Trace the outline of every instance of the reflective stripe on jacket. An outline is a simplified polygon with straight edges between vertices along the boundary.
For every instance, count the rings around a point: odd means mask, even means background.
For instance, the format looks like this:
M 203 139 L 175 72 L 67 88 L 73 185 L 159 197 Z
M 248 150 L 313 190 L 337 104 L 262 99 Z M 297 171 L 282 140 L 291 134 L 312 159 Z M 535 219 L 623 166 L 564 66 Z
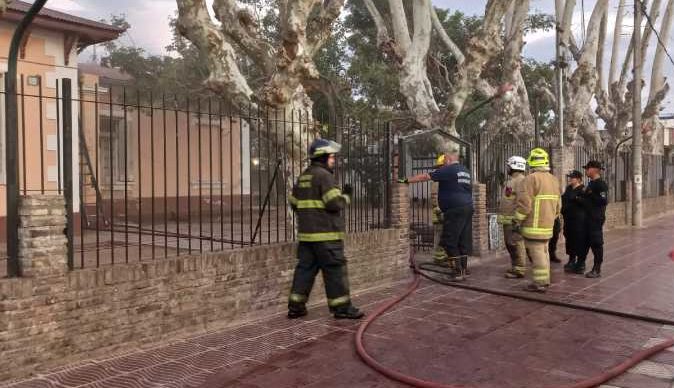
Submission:
M 558 180 L 546 170 L 534 169 L 523 181 L 518 188 L 516 202 L 515 218 L 521 225 L 520 233 L 524 238 L 539 240 L 547 240 L 552 237 L 555 219 L 559 216 L 561 208 L 560 193 L 560 186 Z
M 506 182 L 504 189 L 503 197 L 499 208 L 498 223 L 506 225 L 512 224 L 512 222 L 516 208 L 516 195 L 518 186 L 522 183 L 525 178 L 525 174 L 522 172 L 514 172 Z
M 335 181 L 333 174 L 324 165 L 314 162 L 300 175 L 288 199 L 289 203 L 298 216 L 298 240 L 305 242 L 337 241 L 344 239 L 344 222 L 340 212 L 350 201 L 349 197 L 341 192 Z

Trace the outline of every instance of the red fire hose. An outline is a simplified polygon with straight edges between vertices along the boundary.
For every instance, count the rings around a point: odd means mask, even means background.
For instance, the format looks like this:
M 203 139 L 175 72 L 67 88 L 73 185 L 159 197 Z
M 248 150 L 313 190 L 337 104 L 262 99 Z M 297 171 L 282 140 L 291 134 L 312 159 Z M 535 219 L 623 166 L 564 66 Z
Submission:
M 391 299 L 373 312 L 362 322 L 356 334 L 356 349 L 358 354 L 367 365 L 387 377 L 414 387 L 427 388 L 465 388 L 467 386 L 446 384 L 425 380 L 404 374 L 380 363 L 367 353 L 363 341 L 363 337 L 368 327 L 384 313 L 410 295 L 418 288 L 422 276 L 437 282 L 439 280 L 421 272 L 412 252 L 411 259 L 411 265 L 414 269 L 414 279 L 404 293 Z M 657 353 L 674 345 L 674 339 L 670 339 L 653 347 L 643 349 L 635 353 L 629 358 L 616 366 L 600 374 L 579 382 L 557 388 L 589 388 L 598 386 L 611 379 L 620 375 L 641 361 Z M 637 316 L 589 307 L 558 302 L 553 304 L 571 308 L 580 308 L 605 314 L 609 314 L 632 319 L 639 319 Z M 485 292 L 542 303 L 549 302 L 541 299 L 490 290 L 485 290 Z M 478 287 L 470 286 L 461 286 L 464 288 L 481 291 Z M 657 319 L 649 318 L 650 322 L 658 321 Z M 454 287 L 456 285 L 440 282 Z

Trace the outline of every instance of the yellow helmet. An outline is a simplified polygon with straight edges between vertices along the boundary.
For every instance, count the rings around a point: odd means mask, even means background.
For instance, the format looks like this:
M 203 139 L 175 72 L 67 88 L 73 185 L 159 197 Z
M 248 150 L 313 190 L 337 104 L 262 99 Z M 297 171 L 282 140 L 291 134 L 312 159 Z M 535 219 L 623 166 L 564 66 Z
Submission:
M 445 156 L 444 154 L 440 154 L 436 159 L 435 164 L 436 167 L 444 166 L 445 164 Z
M 533 168 L 538 167 L 548 167 L 550 166 L 548 153 L 542 148 L 535 148 L 531 150 L 531 151 L 527 160 L 528 165 Z

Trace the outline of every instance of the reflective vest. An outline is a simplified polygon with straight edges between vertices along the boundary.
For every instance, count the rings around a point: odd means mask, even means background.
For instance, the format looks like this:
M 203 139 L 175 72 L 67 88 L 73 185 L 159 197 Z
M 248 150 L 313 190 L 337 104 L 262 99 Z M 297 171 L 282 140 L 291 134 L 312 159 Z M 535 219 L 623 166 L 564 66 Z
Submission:
M 516 193 L 516 208 L 514 216 L 516 220 L 521 224 L 520 233 L 524 238 L 539 240 L 547 240 L 552 237 L 555 219 L 559 216 L 561 208 L 560 191 L 560 185 L 558 180 L 549 171 L 540 169 L 534 169 L 520 184 Z
M 350 202 L 349 197 L 341 192 L 340 188 L 336 184 L 333 174 L 322 164 L 313 162 L 299 177 L 288 200 L 293 210 L 298 214 L 298 240 L 302 242 L 319 242 L 344 240 L 344 221 L 340 211 Z
M 504 189 L 503 195 L 499 209 L 498 222 L 499 224 L 508 225 L 512 224 L 516 208 L 516 194 L 518 186 L 523 182 L 525 175 L 523 172 L 514 172 L 506 182 Z

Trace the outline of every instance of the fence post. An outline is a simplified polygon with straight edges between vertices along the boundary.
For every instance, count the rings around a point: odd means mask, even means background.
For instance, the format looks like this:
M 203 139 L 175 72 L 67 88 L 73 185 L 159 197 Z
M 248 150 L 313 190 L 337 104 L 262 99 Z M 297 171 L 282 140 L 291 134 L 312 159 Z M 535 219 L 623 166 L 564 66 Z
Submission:
M 74 215 L 73 192 L 73 139 L 72 116 L 72 87 L 70 79 L 64 78 L 62 81 L 62 101 L 63 123 L 63 168 L 64 196 L 66 204 L 66 226 L 67 248 L 67 263 L 69 269 L 73 269 L 74 259 Z
M 19 51 L 23 37 L 36 15 L 45 4 L 47 0 L 36 0 L 14 30 L 8 55 L 7 70 L 5 81 L 5 117 L 6 121 L 5 154 L 6 182 L 6 215 L 7 261 L 8 276 L 21 276 L 21 270 L 18 260 L 18 243 L 19 211 L 18 213 L 20 190 L 19 192 L 18 127 L 17 102 L 17 64 Z
M 384 151 L 385 159 L 384 164 L 386 167 L 385 190 L 386 194 L 384 221 L 384 228 L 391 228 L 392 218 L 392 208 L 391 204 L 392 200 L 392 191 L 391 184 L 392 180 L 395 176 L 391 155 L 392 149 L 391 145 L 393 140 L 391 134 L 391 123 L 390 121 L 386 123 L 385 132 L 385 147 Z

